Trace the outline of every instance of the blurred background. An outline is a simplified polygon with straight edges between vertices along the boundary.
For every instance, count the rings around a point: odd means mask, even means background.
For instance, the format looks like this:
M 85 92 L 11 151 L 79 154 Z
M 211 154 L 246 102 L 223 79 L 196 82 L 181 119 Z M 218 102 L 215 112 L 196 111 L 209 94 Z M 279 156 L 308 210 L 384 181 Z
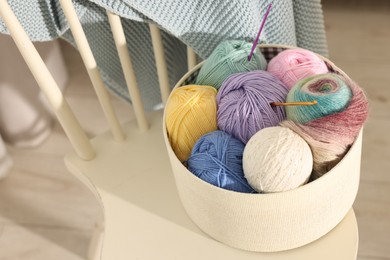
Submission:
M 7 147 L 14 164 L 10 175 L 0 181 L 0 260 L 11 259 L 39 259 L 74 260 L 85 259 L 98 211 L 98 205 L 91 193 L 68 173 L 63 162 L 63 155 L 72 149 L 59 124 L 51 120 L 51 115 L 44 106 L 27 117 L 33 122 L 24 121 L 25 125 L 34 126 L 36 138 L 35 142 L 44 142 L 37 147 L 28 137 L 12 144 Z M 365 90 L 370 102 L 370 114 L 364 132 L 361 178 L 359 191 L 354 206 L 359 228 L 358 260 L 390 260 L 390 164 L 390 111 L 390 81 L 390 1 L 324 0 L 323 6 L 330 59 L 341 68 Z M 66 97 L 88 134 L 92 136 L 107 131 L 106 123 L 79 54 L 69 44 L 60 40 L 52 43 L 38 44 L 38 48 L 57 79 L 66 90 Z M 120 120 L 125 122 L 133 118 L 133 113 L 129 105 L 116 98 L 112 98 Z M 17 77 L 19 84 L 34 84 L 31 77 L 24 77 Z M 11 134 L 13 128 L 24 126 L 8 126 L 7 140 L 21 140 Z M 2 36 L 0 39 L 2 53 L 9 40 Z M 22 115 L 17 111 L 6 110 L 8 116 L 17 117 Z M 26 72 L 9 68 L 8 75 L 12 73 L 22 75 Z M 13 100 L 1 100 L 0 107 L 7 107 L 7 102 L 18 102 Z M 55 124 L 51 131 L 45 131 L 50 124 Z M 3 62 L 6 54 L 1 54 Z M 30 110 L 27 104 L 23 109 Z M 5 72 L 6 65 L 1 69 Z

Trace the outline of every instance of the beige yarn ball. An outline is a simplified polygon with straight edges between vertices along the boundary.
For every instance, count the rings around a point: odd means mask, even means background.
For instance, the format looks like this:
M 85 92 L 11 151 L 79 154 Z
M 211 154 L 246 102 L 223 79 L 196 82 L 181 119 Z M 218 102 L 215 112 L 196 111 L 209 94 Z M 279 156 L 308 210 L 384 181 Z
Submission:
M 243 168 L 245 176 L 252 188 L 261 193 L 269 193 L 287 191 L 298 187 L 308 182 L 313 166 L 313 157 L 309 145 L 297 134 L 291 130 L 285 127 L 276 126 L 262 129 L 250 138 L 245 147 L 243 155 Z

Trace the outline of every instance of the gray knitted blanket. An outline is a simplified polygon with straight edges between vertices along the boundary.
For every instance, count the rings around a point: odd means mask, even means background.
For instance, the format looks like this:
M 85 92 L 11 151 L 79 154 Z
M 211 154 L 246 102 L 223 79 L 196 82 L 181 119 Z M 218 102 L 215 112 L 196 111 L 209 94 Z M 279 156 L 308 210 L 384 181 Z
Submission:
M 175 84 L 187 70 L 186 45 L 190 45 L 201 58 L 207 58 L 216 45 L 224 39 L 245 39 L 249 41 L 253 41 L 267 6 L 271 1 L 267 0 L 193 0 L 189 1 L 171 0 L 75 0 L 74 4 L 105 82 L 111 91 L 120 97 L 129 101 L 127 89 L 106 15 L 105 10 L 109 10 L 121 16 L 131 56 L 144 104 L 146 109 L 152 109 L 161 103 L 158 80 L 148 23 L 156 23 L 162 30 L 163 42 L 171 87 Z M 274 0 L 272 9 L 261 37 L 262 42 L 297 46 L 311 50 L 323 55 L 327 56 L 327 49 L 322 10 L 320 0 Z M 7 0 L 17 17 L 33 41 L 47 41 L 61 36 L 72 44 L 75 44 L 58 0 Z M 4 24 L 0 19 L 0 33 L 8 33 Z

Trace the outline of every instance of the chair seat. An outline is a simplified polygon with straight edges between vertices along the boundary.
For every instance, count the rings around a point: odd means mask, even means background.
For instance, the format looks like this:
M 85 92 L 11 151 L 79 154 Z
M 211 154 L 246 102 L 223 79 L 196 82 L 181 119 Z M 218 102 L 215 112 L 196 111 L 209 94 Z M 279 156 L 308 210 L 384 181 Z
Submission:
M 111 133 L 106 133 L 94 138 L 92 143 L 96 151 L 96 158 L 90 161 L 83 161 L 74 153 L 66 154 L 65 161 L 67 168 L 91 190 L 101 204 L 103 215 L 104 242 L 96 247 L 97 252 L 101 252 L 103 260 L 140 259 L 226 259 L 270 259 L 274 260 L 281 259 L 356 259 L 358 244 L 358 232 L 356 219 L 352 208 L 342 222 L 326 235 L 312 243 L 300 248 L 276 253 L 259 253 L 243 251 L 229 247 L 211 238 L 192 223 L 183 208 L 177 193 L 163 138 L 162 127 L 162 110 L 148 114 L 148 118 L 151 126 L 147 132 L 141 133 L 138 129 L 135 120 L 130 122 L 124 126 L 127 138 L 124 142 L 118 143 L 112 137 Z

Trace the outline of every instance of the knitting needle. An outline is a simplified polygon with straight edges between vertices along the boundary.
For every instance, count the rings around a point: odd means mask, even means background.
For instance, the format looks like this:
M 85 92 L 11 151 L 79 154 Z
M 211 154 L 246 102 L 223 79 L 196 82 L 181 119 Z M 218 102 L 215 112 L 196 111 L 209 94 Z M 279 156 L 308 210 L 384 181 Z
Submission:
M 314 101 L 302 102 L 273 102 L 269 104 L 272 106 L 299 106 L 314 105 L 318 103 L 316 100 L 312 100 Z
M 269 13 L 272 6 L 272 4 L 271 2 L 268 6 L 268 8 L 265 14 L 261 24 L 255 40 L 253 43 L 251 51 L 248 57 L 248 61 L 250 61 L 252 57 L 254 51 L 258 43 L 260 36 L 261 33 L 263 29 L 264 25 Z

